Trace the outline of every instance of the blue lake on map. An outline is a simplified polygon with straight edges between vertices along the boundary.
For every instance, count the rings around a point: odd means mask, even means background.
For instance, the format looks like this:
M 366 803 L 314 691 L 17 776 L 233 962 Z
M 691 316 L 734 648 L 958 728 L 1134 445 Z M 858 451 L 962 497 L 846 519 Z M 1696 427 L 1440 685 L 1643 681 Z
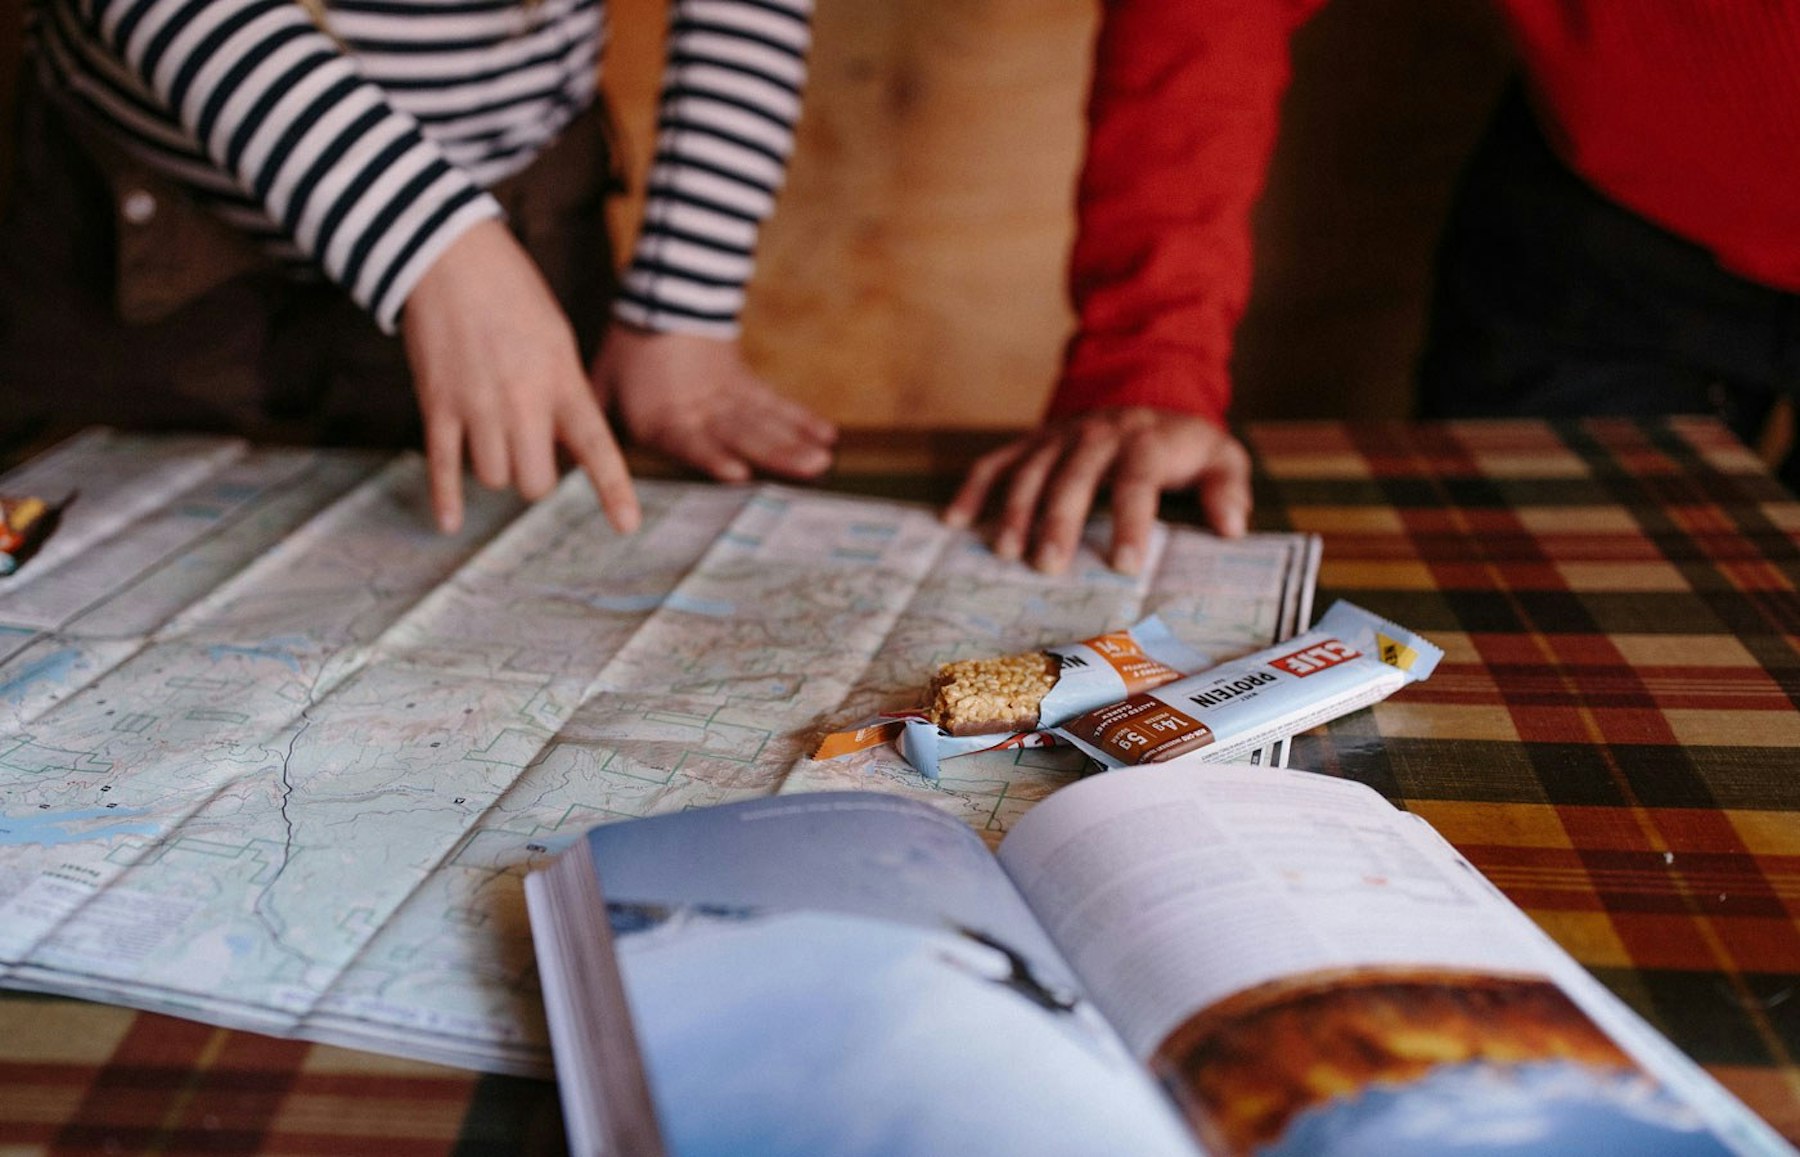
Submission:
M 17 816 L 0 813 L 0 846 L 27 845 L 50 846 L 103 839 L 124 835 L 157 835 L 160 830 L 155 822 L 132 822 L 135 817 L 147 814 L 141 810 L 95 808 L 69 811 L 43 811 Z

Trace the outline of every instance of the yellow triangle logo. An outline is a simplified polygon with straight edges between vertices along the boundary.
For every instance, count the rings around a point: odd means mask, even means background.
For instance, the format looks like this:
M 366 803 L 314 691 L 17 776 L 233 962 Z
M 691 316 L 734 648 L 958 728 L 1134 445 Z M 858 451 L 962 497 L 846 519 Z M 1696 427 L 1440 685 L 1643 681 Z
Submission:
M 1415 649 L 1377 632 L 1376 637 L 1378 654 L 1383 663 L 1404 671 L 1410 670 L 1419 657 Z

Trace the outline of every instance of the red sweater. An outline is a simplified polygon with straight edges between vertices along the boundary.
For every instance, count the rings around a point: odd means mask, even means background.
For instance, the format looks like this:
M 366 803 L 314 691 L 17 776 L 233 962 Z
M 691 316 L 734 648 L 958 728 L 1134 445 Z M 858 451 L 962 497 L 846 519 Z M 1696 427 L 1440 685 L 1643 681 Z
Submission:
M 1079 227 L 1071 263 L 1071 292 L 1080 321 L 1052 407 L 1054 417 L 1110 405 L 1149 405 L 1222 419 L 1230 401 L 1229 361 L 1234 330 L 1248 298 L 1251 272 L 1250 210 L 1261 189 L 1278 126 L 1278 106 L 1289 77 L 1289 38 L 1324 0 L 1106 0 L 1089 109 L 1089 144 L 1078 195 Z M 1513 32 L 1532 97 L 1551 143 L 1570 166 L 1600 191 L 1654 223 L 1711 251 L 1722 266 L 1754 281 L 1800 292 L 1800 4 L 1762 0 L 1498 0 Z

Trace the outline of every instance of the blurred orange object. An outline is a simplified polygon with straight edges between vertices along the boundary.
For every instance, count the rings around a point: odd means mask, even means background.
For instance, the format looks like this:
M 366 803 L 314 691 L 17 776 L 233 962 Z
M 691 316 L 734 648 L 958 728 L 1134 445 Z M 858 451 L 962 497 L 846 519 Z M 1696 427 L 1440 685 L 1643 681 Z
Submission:
M 0 576 L 11 574 L 26 561 L 53 529 L 67 500 L 55 506 L 36 496 L 16 497 L 0 496 Z

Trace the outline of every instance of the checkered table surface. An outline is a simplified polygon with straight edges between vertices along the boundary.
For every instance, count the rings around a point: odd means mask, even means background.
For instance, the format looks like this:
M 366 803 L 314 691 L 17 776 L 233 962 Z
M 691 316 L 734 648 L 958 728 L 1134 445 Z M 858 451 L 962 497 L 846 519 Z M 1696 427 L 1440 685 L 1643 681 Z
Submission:
M 1711 423 L 1684 420 L 1653 428 L 1615 421 L 1551 427 L 1536 423 L 1393 427 L 1279 426 L 1253 432 L 1261 470 L 1260 521 L 1325 536 L 1319 606 L 1343 596 L 1423 633 L 1446 649 L 1446 660 L 1428 682 L 1296 742 L 1292 764 L 1364 781 L 1425 817 L 1585 965 L 1791 1139 L 1800 1139 L 1800 669 L 1800 507 L 1733 438 Z
M 1800 562 L 1800 504 L 1715 423 L 1682 419 L 1667 423 L 1282 424 L 1253 427 L 1259 527 L 1315 531 L 1325 539 L 1318 607 L 1342 596 L 1428 635 L 1448 653 L 1430 681 L 1295 742 L 1293 765 L 1362 780 L 1424 816 L 1596 974 L 1789 1138 L 1800 1142 Z M 555 1094 L 549 1082 L 480 1075 L 74 1001 L 0 993 L 0 1157 L 50 1153 L 461 1154 L 559 1152 L 563 1144 Z M 867 434 L 847 441 L 836 485 L 865 492 L 943 500 L 972 451 L 992 441 L 979 436 Z

